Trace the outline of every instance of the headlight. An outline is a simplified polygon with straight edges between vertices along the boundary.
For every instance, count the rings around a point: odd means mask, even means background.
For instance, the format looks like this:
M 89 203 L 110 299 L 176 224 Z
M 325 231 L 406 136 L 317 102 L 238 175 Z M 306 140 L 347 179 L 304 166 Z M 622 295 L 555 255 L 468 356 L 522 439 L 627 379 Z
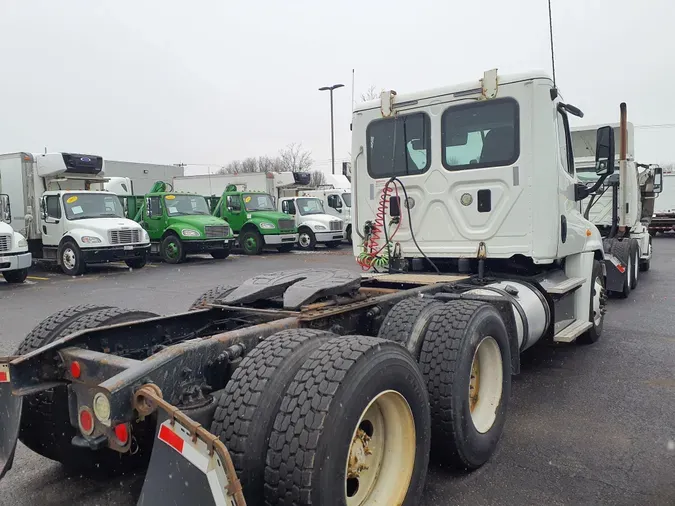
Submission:
M 192 229 L 182 229 L 180 234 L 186 237 L 200 237 L 200 232 L 196 230 Z
M 149 233 L 148 235 L 147 231 L 143 230 L 143 242 L 150 242 Z
M 91 236 L 83 236 L 81 239 L 82 242 L 86 244 L 97 244 L 102 242 L 99 238 Z
M 261 222 L 260 224 L 260 228 L 263 229 L 274 229 L 276 228 L 274 224 L 269 222 Z
M 26 239 L 20 239 L 18 242 L 18 247 L 20 248 L 27 247 L 27 243 Z
M 322 225 L 316 225 L 316 230 L 327 230 L 327 227 L 326 227 Z

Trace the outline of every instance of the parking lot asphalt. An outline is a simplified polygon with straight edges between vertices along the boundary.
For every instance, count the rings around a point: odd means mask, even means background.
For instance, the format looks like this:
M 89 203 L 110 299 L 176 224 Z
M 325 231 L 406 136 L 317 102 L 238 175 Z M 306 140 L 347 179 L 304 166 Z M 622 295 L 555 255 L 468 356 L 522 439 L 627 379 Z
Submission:
M 625 300 L 611 300 L 601 341 L 591 346 L 536 346 L 522 357 L 522 373 L 514 379 L 506 426 L 499 449 L 490 462 L 472 474 L 457 474 L 433 464 L 430 468 L 425 491 L 418 503 L 423 506 L 478 505 L 575 505 L 579 504 L 654 505 L 675 505 L 675 248 L 675 237 L 655 238 L 651 272 L 644 273 L 636 290 Z M 194 259 L 177 267 L 154 263 L 137 272 L 121 266 L 95 267 L 84 277 L 70 278 L 49 269 L 33 268 L 27 285 L 11 286 L 0 281 L 0 354 L 9 354 L 35 325 L 57 310 L 83 303 L 103 303 L 164 313 L 184 311 L 199 294 L 216 284 L 235 284 L 258 273 L 291 268 L 314 267 L 337 267 L 359 271 L 347 247 L 339 251 L 320 250 L 313 254 L 271 253 L 258 257 L 233 256 L 226 260 Z M 25 506 L 77 505 L 126 506 L 134 505 L 143 482 L 142 473 L 105 480 L 67 474 L 60 465 L 42 458 L 20 445 L 14 467 L 0 483 L 0 505 Z

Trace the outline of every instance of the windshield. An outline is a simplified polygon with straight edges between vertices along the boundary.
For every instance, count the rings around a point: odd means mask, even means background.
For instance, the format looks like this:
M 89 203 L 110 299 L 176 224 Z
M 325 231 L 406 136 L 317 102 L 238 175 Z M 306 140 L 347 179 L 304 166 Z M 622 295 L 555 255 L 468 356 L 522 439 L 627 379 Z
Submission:
M 306 215 L 321 214 L 325 213 L 322 202 L 319 198 L 296 198 L 296 205 L 298 210 L 301 215 Z
M 165 202 L 168 216 L 201 215 L 209 215 L 211 214 L 205 198 L 203 196 L 191 195 L 165 195 Z
M 343 193 L 342 195 L 342 199 L 344 203 L 347 207 L 351 207 L 351 193 Z
M 107 193 L 68 193 L 63 195 L 63 202 L 67 220 L 75 220 L 91 218 L 101 218 L 105 217 L 118 218 L 124 218 L 124 212 L 119 198 L 115 195 Z
M 266 194 L 243 194 L 243 198 L 245 209 L 248 211 L 275 211 L 274 203 L 270 195 Z

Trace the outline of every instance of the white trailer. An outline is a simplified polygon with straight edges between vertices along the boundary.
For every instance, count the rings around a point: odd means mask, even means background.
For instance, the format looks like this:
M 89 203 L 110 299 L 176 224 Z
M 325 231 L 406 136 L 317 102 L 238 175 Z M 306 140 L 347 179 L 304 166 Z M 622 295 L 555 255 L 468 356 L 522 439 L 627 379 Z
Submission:
M 316 197 L 297 197 L 310 189 L 310 173 L 290 172 L 269 173 L 225 174 L 175 177 L 172 184 L 177 191 L 188 191 L 210 196 L 221 195 L 228 185 L 235 185 L 239 191 L 254 191 L 265 192 L 275 198 L 278 210 L 294 217 L 298 231 L 298 247 L 303 250 L 313 250 L 317 244 L 323 244 L 330 248 L 337 248 L 345 237 L 344 220 L 327 214 L 321 199 Z
M 616 172 L 581 202 L 581 212 L 597 226 L 602 235 L 607 273 L 607 290 L 624 298 L 637 286 L 640 272 L 649 269 L 653 251 L 649 227 L 654 211 L 655 199 L 662 190 L 662 168 L 639 163 L 635 161 L 633 125 L 626 120 L 624 126 L 620 123 L 609 125 L 620 142 L 615 144 Z M 599 178 L 595 161 L 595 144 L 597 125 L 573 128 L 571 132 L 577 175 L 584 184 L 594 185 Z M 625 120 L 625 104 L 622 104 L 622 113 Z
M 56 262 L 67 275 L 78 275 L 84 272 L 87 264 L 101 263 L 121 260 L 134 269 L 144 267 L 150 243 L 148 235 L 136 222 L 125 218 L 119 199 L 110 192 L 91 190 L 105 183 L 103 158 L 97 156 L 68 153 L 33 154 L 20 152 L 0 155 L 0 177 L 3 183 L 3 192 L 9 195 L 15 214 L 12 223 L 13 229 L 26 237 L 33 258 Z
M 128 178 L 132 182 L 134 194 L 141 195 L 148 193 L 155 182 L 160 181 L 170 182 L 175 177 L 179 177 L 184 175 L 184 169 L 182 165 L 175 165 L 144 163 L 123 161 L 105 160 L 105 173 L 106 177 L 115 178 Z
M 12 216 L 10 199 L 7 194 L 2 194 L 2 180 L 0 177 L 0 272 L 8 283 L 23 283 L 28 275 L 28 269 L 32 263 L 32 257 L 29 251 L 27 242 L 23 235 L 13 230 L 11 226 Z

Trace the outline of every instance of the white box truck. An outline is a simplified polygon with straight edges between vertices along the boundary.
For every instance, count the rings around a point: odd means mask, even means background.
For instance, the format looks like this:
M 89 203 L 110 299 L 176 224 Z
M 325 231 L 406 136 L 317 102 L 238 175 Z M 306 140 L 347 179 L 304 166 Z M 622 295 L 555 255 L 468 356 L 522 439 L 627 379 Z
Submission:
M 199 193 L 203 195 L 221 195 L 228 186 L 235 185 L 238 191 L 264 192 L 274 197 L 276 201 L 276 208 L 281 212 L 294 217 L 298 233 L 297 247 L 303 250 L 313 250 L 317 244 L 324 244 L 330 248 L 337 248 L 345 237 L 344 220 L 331 216 L 326 213 L 321 199 L 314 197 L 300 197 L 304 191 L 310 190 L 310 174 L 299 172 L 281 172 L 275 173 L 225 174 L 175 177 L 172 184 L 176 190 Z
M 328 174 L 325 179 L 325 183 L 315 189 L 303 190 L 301 196 L 315 197 L 321 199 L 326 213 L 343 220 L 345 225 L 345 233 L 347 241 L 352 244 L 351 225 L 351 184 L 345 175 L 334 175 Z
M 100 156 L 66 153 L 33 154 L 20 152 L 0 155 L 0 177 L 3 183 L 3 190 L 11 199 L 15 214 L 12 224 L 14 230 L 25 234 L 33 258 L 56 262 L 67 275 L 79 275 L 85 272 L 87 264 L 122 261 L 132 268 L 144 267 L 150 244 L 148 234 L 135 222 L 125 218 L 119 199 L 111 192 L 91 190 L 92 187 L 100 187 L 106 180 L 104 176 L 104 161 Z
M 27 242 L 23 235 L 14 231 L 11 225 L 12 218 L 10 200 L 9 195 L 0 193 L 0 272 L 8 283 L 23 283 L 28 275 L 28 269 L 32 263 L 32 257 L 28 250 Z M 2 191 L 2 181 L 0 177 L 0 191 Z

